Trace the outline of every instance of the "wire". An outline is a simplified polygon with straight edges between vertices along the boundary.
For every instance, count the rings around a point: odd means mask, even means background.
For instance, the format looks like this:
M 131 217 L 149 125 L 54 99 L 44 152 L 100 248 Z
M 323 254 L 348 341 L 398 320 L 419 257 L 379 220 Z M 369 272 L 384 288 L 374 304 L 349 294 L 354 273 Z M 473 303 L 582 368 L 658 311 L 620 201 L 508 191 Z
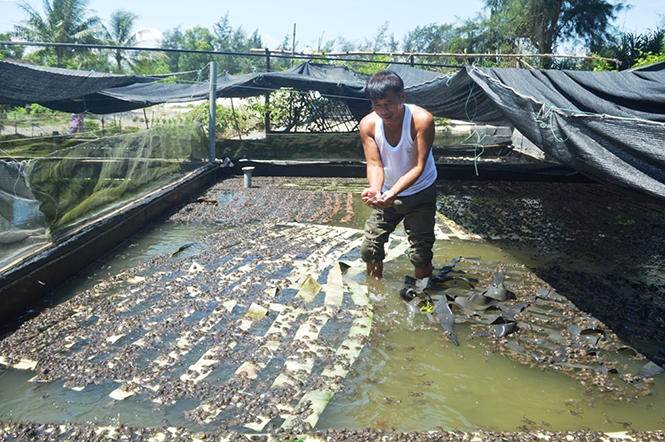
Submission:
M 469 91 L 466 98 L 464 108 L 466 119 L 472 124 L 474 128 L 464 140 L 460 144 L 463 146 L 474 146 L 474 154 L 473 159 L 475 175 L 479 177 L 478 162 L 485 151 L 482 141 L 486 138 L 487 134 L 480 134 L 477 128 L 475 121 L 478 109 L 477 100 L 474 94 L 474 83 L 469 83 Z M 447 86 L 450 86 L 452 75 L 447 82 Z M 473 108 L 472 113 L 469 109 L 472 104 Z M 468 142 L 474 138 L 477 139 L 472 142 Z

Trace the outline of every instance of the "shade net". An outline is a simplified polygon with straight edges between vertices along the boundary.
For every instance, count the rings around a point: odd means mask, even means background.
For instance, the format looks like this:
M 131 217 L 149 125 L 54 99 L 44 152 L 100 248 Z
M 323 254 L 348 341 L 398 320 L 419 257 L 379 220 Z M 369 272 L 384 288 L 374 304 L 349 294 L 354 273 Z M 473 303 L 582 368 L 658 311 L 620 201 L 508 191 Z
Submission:
M 101 90 L 141 82 L 153 82 L 154 78 L 136 76 L 118 75 L 97 72 L 45 67 L 30 64 L 2 61 L 0 65 L 0 103 L 21 105 L 31 103 L 56 103 L 60 101 L 78 101 L 81 106 L 89 94 L 93 94 Z
M 50 241 L 58 239 L 100 218 L 116 209 L 182 177 L 207 163 L 207 140 L 202 128 L 197 125 L 182 126 L 165 126 L 135 133 L 103 138 L 56 151 L 45 157 L 24 161 L 0 162 L 1 177 L 0 185 L 0 267 Z
M 661 150 L 665 140 L 665 70 L 604 72 L 508 69 L 504 68 L 482 69 L 469 66 L 452 75 L 439 74 L 403 65 L 389 66 L 404 78 L 408 102 L 422 106 L 438 117 L 512 126 L 550 157 L 594 179 L 665 199 L 665 178 Z M 145 107 L 158 103 L 200 100 L 209 97 L 209 83 L 193 85 L 142 83 L 149 80 L 144 77 L 90 76 L 79 88 L 80 72 L 70 74 L 76 81 L 60 81 L 64 70 L 52 70 L 54 84 L 47 88 L 49 68 L 23 68 L 21 81 L 6 72 L 17 67 L 0 61 L 0 102 L 13 103 L 34 100 L 50 108 L 72 112 L 108 113 Z M 283 72 L 254 73 L 240 76 L 223 75 L 218 78 L 216 92 L 217 97 L 244 97 L 264 95 L 280 88 L 318 91 L 323 97 L 337 99 L 347 104 L 354 118 L 359 120 L 372 109 L 364 95 L 364 83 L 368 76 L 340 66 L 316 64 L 307 62 Z M 66 84 L 67 88 L 55 94 L 49 90 Z M 22 88 L 27 90 L 24 96 L 19 96 Z M 97 90 L 91 85 L 99 81 Z M 102 82 L 114 83 L 102 87 Z
M 636 190 L 665 200 L 665 156 L 663 150 L 665 143 L 665 71 L 641 72 L 597 72 L 506 69 L 483 69 L 469 67 L 453 75 L 436 78 L 420 78 L 406 84 L 407 100 L 421 105 L 437 116 L 466 120 L 476 123 L 507 124 L 515 128 L 554 160 L 598 181 L 626 189 Z M 390 67 L 409 78 L 413 78 L 408 67 Z

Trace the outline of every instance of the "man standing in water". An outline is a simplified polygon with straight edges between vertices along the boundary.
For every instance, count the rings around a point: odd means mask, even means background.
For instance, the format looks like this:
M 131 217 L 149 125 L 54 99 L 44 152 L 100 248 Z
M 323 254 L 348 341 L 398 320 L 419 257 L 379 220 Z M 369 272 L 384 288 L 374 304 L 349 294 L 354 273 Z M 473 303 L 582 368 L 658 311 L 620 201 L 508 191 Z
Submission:
M 373 209 L 365 225 L 365 235 L 361 250 L 361 256 L 371 277 L 378 279 L 382 277 L 385 254 L 385 244 L 399 222 L 403 221 L 410 245 L 409 258 L 415 269 L 415 277 L 421 279 L 432 275 L 432 249 L 435 239 L 434 231 L 436 204 L 436 193 L 435 182 L 437 174 L 432 152 L 435 131 L 433 116 L 426 110 L 418 106 L 405 104 L 406 96 L 402 79 L 392 71 L 381 71 L 370 77 L 366 84 L 366 93 L 375 111 L 364 117 L 360 124 L 360 135 L 366 159 L 369 187 L 362 192 L 363 203 Z

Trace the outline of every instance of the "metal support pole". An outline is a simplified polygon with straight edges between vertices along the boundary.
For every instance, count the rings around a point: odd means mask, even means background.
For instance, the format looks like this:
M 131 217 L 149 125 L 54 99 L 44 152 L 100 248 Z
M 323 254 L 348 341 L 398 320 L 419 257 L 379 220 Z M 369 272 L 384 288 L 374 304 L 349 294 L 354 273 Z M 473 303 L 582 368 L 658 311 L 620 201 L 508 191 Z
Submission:
M 265 95 L 265 103 L 266 111 L 264 115 L 264 121 L 266 135 L 270 131 L 270 127 L 271 121 L 269 108 L 270 106 L 270 95 L 269 93 Z M 271 67 L 270 50 L 267 48 L 265 48 L 266 60 L 266 72 L 271 72 Z
M 292 49 L 292 57 L 290 62 L 290 66 L 293 66 L 295 53 L 296 37 L 296 23 L 294 23 L 293 30 Z
M 210 79 L 209 81 L 210 85 L 209 102 L 210 100 L 209 109 L 209 157 L 210 163 L 214 163 L 216 159 L 216 130 L 215 132 L 216 124 L 216 106 L 217 70 L 216 61 L 210 61 Z

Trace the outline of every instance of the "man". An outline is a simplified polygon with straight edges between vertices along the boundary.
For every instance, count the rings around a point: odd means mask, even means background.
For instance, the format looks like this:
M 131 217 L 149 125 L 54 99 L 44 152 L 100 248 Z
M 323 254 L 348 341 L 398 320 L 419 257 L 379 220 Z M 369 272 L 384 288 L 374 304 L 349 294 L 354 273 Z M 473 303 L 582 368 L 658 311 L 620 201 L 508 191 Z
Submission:
M 365 225 L 365 236 L 361 249 L 361 257 L 366 262 L 368 274 L 377 280 L 382 277 L 385 254 L 384 245 L 399 222 L 403 221 L 410 244 L 409 259 L 414 266 L 416 278 L 421 279 L 432 275 L 432 249 L 435 239 L 434 231 L 436 204 L 436 192 L 435 183 L 437 173 L 431 150 L 435 133 L 433 116 L 421 107 L 405 104 L 406 96 L 402 79 L 392 71 L 381 71 L 370 77 L 366 84 L 366 93 L 375 110 L 360 122 L 360 135 L 366 159 L 369 187 L 362 192 L 362 200 L 373 210 Z

